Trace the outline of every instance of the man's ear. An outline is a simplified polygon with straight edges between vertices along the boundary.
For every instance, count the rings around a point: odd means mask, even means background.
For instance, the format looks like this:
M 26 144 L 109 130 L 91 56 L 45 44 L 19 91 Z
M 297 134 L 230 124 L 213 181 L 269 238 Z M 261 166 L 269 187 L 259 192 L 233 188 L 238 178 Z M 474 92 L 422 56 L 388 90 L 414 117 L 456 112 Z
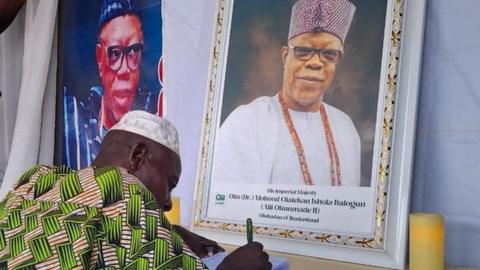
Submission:
M 137 143 L 130 149 L 129 156 L 129 171 L 132 172 L 138 171 L 140 167 L 144 164 L 147 154 L 148 154 L 148 150 L 145 144 L 141 143 Z
M 283 46 L 281 50 L 282 57 L 282 61 L 283 65 L 285 65 L 287 56 L 288 56 L 289 48 L 285 46 Z
M 103 48 L 101 44 L 97 43 L 96 46 L 96 60 L 99 73 L 100 78 L 104 77 L 103 76 L 102 59 Z

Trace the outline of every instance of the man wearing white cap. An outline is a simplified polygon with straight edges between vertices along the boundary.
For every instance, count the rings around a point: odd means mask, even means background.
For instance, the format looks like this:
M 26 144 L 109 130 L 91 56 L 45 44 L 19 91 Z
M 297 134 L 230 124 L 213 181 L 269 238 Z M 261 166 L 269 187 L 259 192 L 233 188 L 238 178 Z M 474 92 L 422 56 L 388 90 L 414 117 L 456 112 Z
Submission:
M 122 269 L 207 269 L 199 257 L 207 254 L 202 242 L 206 242 L 217 250 L 222 249 L 214 242 L 169 224 L 163 212 L 171 208 L 170 193 L 177 184 L 181 171 L 177 131 L 173 125 L 164 119 L 144 111 L 133 111 L 124 115 L 118 123 L 110 129 L 103 141 L 99 153 L 92 166 L 78 171 L 63 167 L 36 166 L 23 174 L 14 188 L 0 205 L 0 263 L 1 269 L 28 268 L 69 269 L 73 268 L 86 269 L 111 268 Z M 272 269 L 261 243 L 252 243 L 239 248 L 224 259 L 218 269 Z
M 284 70 L 282 86 L 277 95 L 270 97 L 259 97 L 249 104 L 238 107 L 227 118 L 221 128 L 218 136 L 215 163 L 213 169 L 213 176 L 215 181 L 249 182 L 271 184 L 294 184 L 344 186 L 360 186 L 360 139 L 357 131 L 349 116 L 336 108 L 325 103 L 323 99 L 334 78 L 337 65 L 343 56 L 343 45 L 355 11 L 355 6 L 347 0 L 299 0 L 293 5 L 288 41 L 281 51 Z

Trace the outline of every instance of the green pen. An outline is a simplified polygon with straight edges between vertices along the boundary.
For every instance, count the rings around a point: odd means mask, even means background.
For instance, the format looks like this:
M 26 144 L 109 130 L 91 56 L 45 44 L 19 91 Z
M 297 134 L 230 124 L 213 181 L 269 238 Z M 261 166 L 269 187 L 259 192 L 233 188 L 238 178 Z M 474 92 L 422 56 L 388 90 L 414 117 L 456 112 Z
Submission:
M 247 240 L 247 243 L 251 243 L 253 240 L 253 229 L 252 220 L 251 218 L 247 218 L 246 223 Z

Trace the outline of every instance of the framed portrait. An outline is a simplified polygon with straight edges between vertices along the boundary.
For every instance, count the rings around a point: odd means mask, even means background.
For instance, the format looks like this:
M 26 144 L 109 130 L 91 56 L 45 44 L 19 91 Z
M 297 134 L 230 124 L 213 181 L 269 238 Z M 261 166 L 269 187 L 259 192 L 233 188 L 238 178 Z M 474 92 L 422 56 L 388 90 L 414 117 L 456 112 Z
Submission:
M 411 172 L 415 137 L 416 109 L 420 75 L 424 23 L 425 1 L 391 0 L 306 1 L 304 8 L 294 0 L 219 0 L 216 16 L 199 158 L 193 220 L 194 231 L 223 243 L 241 245 L 245 243 L 245 219 L 253 219 L 254 238 L 263 243 L 266 249 L 296 254 L 399 269 L 404 267 Z M 307 18 L 314 2 L 320 5 L 320 13 L 342 14 L 342 20 L 326 17 L 314 21 Z M 302 96 L 302 91 L 312 84 L 324 90 L 319 97 L 311 98 L 321 102 L 309 103 L 308 93 Z M 322 30 L 307 30 L 319 21 L 324 24 Z M 337 41 L 330 41 L 332 34 Z
M 59 1 L 59 43 L 58 58 L 59 62 L 58 85 L 56 152 L 56 161 L 73 169 L 78 169 L 90 166 L 99 150 L 100 144 L 107 131 L 129 110 L 143 110 L 162 115 L 163 111 L 162 96 L 162 23 L 161 0 L 117 0 L 109 1 L 73 0 L 71 1 Z

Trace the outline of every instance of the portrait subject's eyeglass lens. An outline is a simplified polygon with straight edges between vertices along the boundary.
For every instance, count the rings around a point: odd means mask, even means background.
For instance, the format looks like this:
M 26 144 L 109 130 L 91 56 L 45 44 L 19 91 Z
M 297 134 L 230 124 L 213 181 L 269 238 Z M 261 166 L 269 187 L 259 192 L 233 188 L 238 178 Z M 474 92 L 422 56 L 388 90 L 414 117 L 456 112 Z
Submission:
M 112 67 L 114 66 L 119 62 L 122 57 L 122 50 L 119 48 L 115 46 L 114 47 L 110 47 L 107 49 L 108 63 L 110 67 Z
M 128 60 L 127 62 L 130 69 L 135 70 L 139 67 L 143 49 L 143 45 L 141 44 L 134 44 L 126 48 L 129 51 L 126 51 L 127 59 Z
M 138 69 L 140 64 L 143 50 L 143 44 L 137 43 L 126 47 L 116 46 L 111 46 L 107 48 L 107 52 L 108 64 L 111 69 L 117 72 L 121 67 L 124 58 L 126 58 L 128 68 L 131 70 L 135 70 Z
M 303 60 L 308 60 L 312 57 L 315 52 L 315 49 L 307 47 L 295 47 L 294 50 L 294 54 L 296 58 Z
M 295 58 L 296 58 L 303 61 L 307 61 L 311 59 L 315 54 L 319 54 L 320 60 L 326 63 L 338 63 L 342 57 L 342 52 L 338 50 L 332 49 L 316 49 L 308 47 L 295 46 L 289 45 L 290 46 L 288 47 L 293 49 Z
M 341 59 L 342 55 L 342 54 L 340 51 L 332 49 L 322 49 L 324 50 L 320 51 L 321 57 L 322 57 L 328 62 L 337 62 Z

